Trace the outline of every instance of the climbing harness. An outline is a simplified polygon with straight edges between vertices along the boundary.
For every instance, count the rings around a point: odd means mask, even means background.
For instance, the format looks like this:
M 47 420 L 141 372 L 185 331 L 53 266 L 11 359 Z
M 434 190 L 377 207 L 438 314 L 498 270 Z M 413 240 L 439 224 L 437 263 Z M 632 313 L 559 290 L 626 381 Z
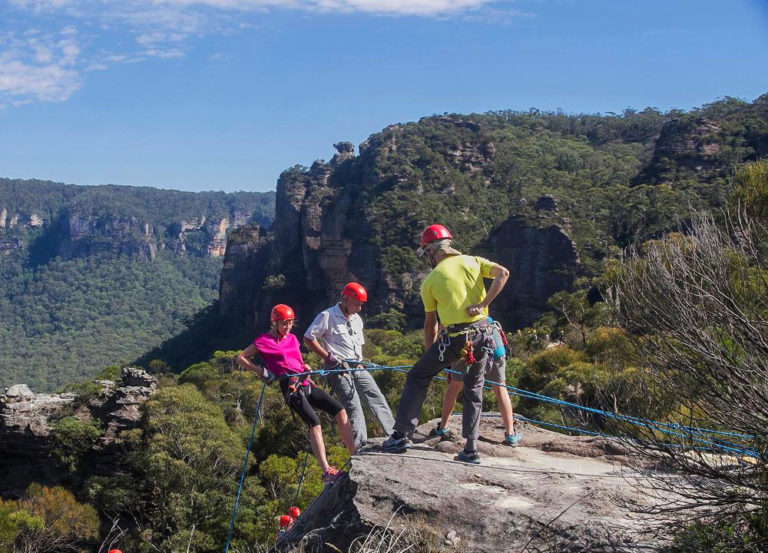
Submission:
M 310 373 L 303 373 L 299 374 L 285 374 L 278 377 L 278 380 L 285 380 L 289 381 L 287 388 L 293 394 L 299 391 L 299 387 L 308 387 L 314 384 L 309 376 Z

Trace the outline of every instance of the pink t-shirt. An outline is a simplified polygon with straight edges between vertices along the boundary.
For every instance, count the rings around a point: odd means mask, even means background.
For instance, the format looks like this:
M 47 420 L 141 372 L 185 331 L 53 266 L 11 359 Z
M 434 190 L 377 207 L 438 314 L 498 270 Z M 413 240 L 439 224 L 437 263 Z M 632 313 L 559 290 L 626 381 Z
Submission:
M 270 334 L 266 333 L 257 337 L 253 342 L 268 370 L 275 375 L 278 376 L 289 373 L 301 373 L 305 372 L 304 363 L 299 348 L 299 343 L 295 335 L 289 333 L 279 341 Z

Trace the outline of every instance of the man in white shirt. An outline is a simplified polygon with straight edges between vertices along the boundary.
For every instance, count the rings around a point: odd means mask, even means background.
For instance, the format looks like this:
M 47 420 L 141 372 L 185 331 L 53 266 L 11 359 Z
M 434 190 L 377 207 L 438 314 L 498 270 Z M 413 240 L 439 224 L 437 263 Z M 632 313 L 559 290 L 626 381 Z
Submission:
M 304 342 L 309 349 L 321 357 L 324 361 L 326 368 L 340 368 L 342 361 L 350 359 L 361 360 L 364 341 L 362 320 L 358 314 L 363 304 L 367 299 L 367 293 L 363 286 L 355 282 L 350 282 L 342 289 L 340 302 L 318 314 L 305 333 Z M 393 432 L 394 419 L 386 400 L 375 381 L 368 371 L 356 371 L 349 373 L 332 373 L 329 377 L 332 392 L 346 409 L 353 431 L 356 445 L 359 449 L 367 439 L 367 431 L 363 408 L 363 402 L 369 408 L 378 421 L 385 435 L 389 435 Z

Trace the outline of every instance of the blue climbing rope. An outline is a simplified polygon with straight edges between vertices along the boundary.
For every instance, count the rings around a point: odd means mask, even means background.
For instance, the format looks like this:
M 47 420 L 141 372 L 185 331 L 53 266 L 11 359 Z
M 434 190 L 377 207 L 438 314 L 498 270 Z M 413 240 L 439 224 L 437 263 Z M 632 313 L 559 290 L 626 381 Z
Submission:
M 232 514 L 228 531 L 224 553 L 228 553 L 229 549 L 235 521 L 239 504 L 239 500 L 243 486 L 247 465 L 249 455 L 252 445 L 254 436 L 260 417 L 260 411 L 267 383 L 265 382 L 261 390 L 255 409 L 254 422 L 252 427 L 248 444 L 244 457 L 240 478 Z
M 697 437 L 692 434 L 704 435 L 708 434 L 726 436 L 747 439 L 754 439 L 752 435 L 688 426 L 677 423 L 669 423 L 614 413 L 554 398 L 496 382 L 485 380 L 488 385 L 499 387 L 504 387 L 513 394 L 525 398 L 579 410 L 664 433 L 669 435 L 687 439 L 710 446 L 715 449 L 759 458 L 759 453 L 735 443 L 715 438 L 710 439 Z M 294 374 L 290 375 L 295 377 L 317 375 L 325 375 L 333 373 L 356 372 L 367 370 L 390 370 L 402 372 L 406 372 L 413 367 L 408 365 L 392 366 L 379 365 L 363 360 L 344 360 L 351 364 L 362 368 L 353 368 L 327 369 Z M 444 369 L 445 372 L 463 376 L 462 372 Z
M 298 485 L 295 498 L 293 504 L 294 505 L 298 505 L 298 501 L 301 488 L 305 475 L 306 468 L 309 454 L 311 450 L 311 443 L 310 443 L 306 452 Z
M 669 435 L 691 440 L 709 446 L 714 449 L 759 458 L 760 454 L 756 451 L 735 443 L 713 437 L 697 437 L 694 433 L 700 436 L 713 435 L 725 436 L 746 439 L 754 439 L 752 435 L 688 426 L 677 423 L 669 423 L 640 418 L 628 415 L 623 415 L 577 404 L 495 382 L 486 380 L 487 385 L 507 388 L 512 394 L 525 398 L 579 410 L 664 433 Z M 408 366 L 385 366 L 363 361 L 350 360 L 349 363 L 361 365 L 368 370 L 394 370 L 407 372 Z M 463 376 L 464 373 L 445 368 L 445 372 Z M 581 429 L 566 427 L 568 429 L 584 433 Z

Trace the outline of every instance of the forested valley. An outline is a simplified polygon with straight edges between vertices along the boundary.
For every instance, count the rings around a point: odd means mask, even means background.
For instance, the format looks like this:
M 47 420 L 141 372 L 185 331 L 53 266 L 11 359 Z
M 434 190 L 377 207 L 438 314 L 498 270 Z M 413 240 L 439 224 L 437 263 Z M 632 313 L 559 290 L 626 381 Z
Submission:
M 0 179 L 0 387 L 26 382 L 35 391 L 53 391 L 115 362 L 127 363 L 185 329 L 193 316 L 216 301 L 226 233 L 231 226 L 253 223 L 270 226 L 274 211 L 274 193 L 191 193 L 119 186 L 85 187 L 48 182 Z
M 690 113 L 648 110 L 600 116 L 505 112 L 465 117 L 463 125 L 480 125 L 498 134 L 493 143 L 506 145 L 487 176 L 469 167 L 455 171 L 447 161 L 460 143 L 461 127 L 438 116 L 414 124 L 413 134 L 424 146 L 376 159 L 384 180 L 365 180 L 353 162 L 341 166 L 335 178 L 356 183 L 380 238 L 386 267 L 405 273 L 420 263 L 411 250 L 418 224 L 445 217 L 460 230 L 462 250 L 485 252 L 492 227 L 513 213 L 536 225 L 562 224 L 571 230 L 584 267 L 569 289 L 555 292 L 535 320 L 518 328 L 504 323 L 508 342 L 507 385 L 595 410 L 592 414 L 522 395 L 514 398 L 516 413 L 562 432 L 619 435 L 637 456 L 684 475 L 678 490 L 707 515 L 691 517 L 678 506 L 655 513 L 669 518 L 670 552 L 760 552 L 768 547 L 767 411 L 768 259 L 768 96 L 751 103 L 727 98 Z M 151 256 L 97 252 L 84 258 L 52 255 L 44 270 L 19 249 L 4 256 L 3 315 L 9 322 L 1 339 L 28 347 L 29 337 L 60 332 L 71 341 L 95 341 L 98 350 L 120 354 L 111 359 L 134 360 L 168 337 L 165 346 L 141 357 L 141 365 L 158 379 L 158 389 L 143 406 L 140 426 L 119 436 L 118 468 L 111 474 L 99 474 L 90 462 L 104 429 L 88 408 L 103 392 L 93 379 L 118 380 L 122 364 L 93 355 L 47 338 L 37 352 L 6 361 L 16 379 L 36 374 L 43 386 L 52 373 L 28 368 L 43 358 L 55 365 L 64 353 L 84 370 L 69 372 L 55 384 L 78 398 L 52 431 L 50 457 L 66 474 L 58 487 L 33 484 L 23 497 L 0 500 L 0 550 L 37 552 L 56 542 L 55 551 L 99 551 L 118 543 L 127 552 L 220 550 L 226 537 L 239 473 L 262 383 L 235 365 L 236 349 L 221 349 L 213 337 L 202 347 L 208 326 L 186 333 L 183 322 L 197 311 L 211 325 L 224 324 L 210 306 L 215 297 L 220 260 L 188 255 L 176 258 L 168 245 Z M 307 449 L 305 428 L 293 420 L 275 384 L 266 388 L 260 424 L 245 477 L 232 548 L 240 553 L 259 551 L 274 544 L 278 516 L 293 504 L 305 508 L 321 490 L 320 470 L 310 454 L 301 490 L 298 485 Z M 407 313 L 388 307 L 364 312 L 367 325 L 364 355 L 373 365 L 411 366 L 423 351 L 423 336 Z M 676 437 L 601 415 L 597 411 L 725 432 L 736 455 L 714 456 L 683 431 Z M 394 370 L 373 373 L 393 409 L 398 405 L 405 375 Z M 331 462 L 342 466 L 348 457 L 330 420 L 322 418 Z M 421 414 L 422 422 L 439 416 L 444 384 L 433 382 Z M 557 196 L 561 212 L 538 212 L 526 198 Z M 386 149 L 395 133 L 392 128 L 372 137 L 367 147 Z M 254 288 L 279 295 L 283 283 L 274 274 L 271 281 L 253 283 Z M 283 174 L 310 179 L 312 169 L 296 167 Z M 496 410 L 494 394 L 485 392 L 484 409 Z M 171 367 L 191 350 L 199 358 Z M 315 368 L 321 361 L 310 353 L 304 357 Z M 409 551 L 437 551 L 414 543 Z M 113 343 L 129 340 L 144 350 Z M 380 190 L 365 187 L 372 182 L 383 183 Z M 59 252 L 74 251 L 70 242 Z M 129 321 L 136 334 L 125 333 Z

